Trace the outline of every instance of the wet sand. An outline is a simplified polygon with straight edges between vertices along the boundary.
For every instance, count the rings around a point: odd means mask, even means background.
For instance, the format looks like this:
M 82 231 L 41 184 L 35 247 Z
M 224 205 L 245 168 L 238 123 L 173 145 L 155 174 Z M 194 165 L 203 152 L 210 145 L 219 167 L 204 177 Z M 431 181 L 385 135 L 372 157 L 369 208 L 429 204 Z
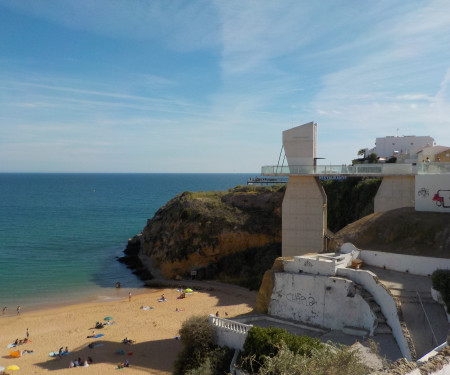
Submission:
M 193 315 L 215 314 L 217 310 L 222 318 L 227 313 L 229 317 L 247 313 L 252 310 L 256 297 L 256 292 L 251 292 L 241 288 L 223 284 L 204 284 L 205 288 L 182 299 L 176 299 L 180 294 L 177 288 L 157 289 L 142 289 L 128 301 L 128 290 L 123 290 L 123 299 L 109 302 L 90 302 L 27 312 L 26 306 L 22 307 L 21 316 L 0 316 L 0 366 L 18 365 L 21 370 L 8 373 L 21 374 L 39 374 L 50 372 L 55 375 L 70 373 L 110 374 L 115 371 L 123 371 L 129 374 L 171 374 L 173 370 L 173 363 L 182 347 L 181 342 L 175 339 L 183 321 Z M 84 360 L 89 356 L 93 359 L 93 364 L 88 367 L 69 368 L 70 361 L 80 357 Z M 28 327 L 31 343 L 23 344 L 11 349 L 6 347 L 17 338 L 24 339 Z M 51 358 L 48 354 L 68 345 L 70 353 L 60 358 Z M 93 328 L 98 320 L 104 322 L 106 316 L 111 316 L 114 323 L 102 329 Z M 9 350 L 34 351 L 17 358 L 10 358 Z M 130 361 L 130 367 L 122 370 L 116 370 L 118 362 Z M 137 342 L 128 346 L 120 342 L 126 337 Z M 97 339 L 87 337 L 94 332 L 105 336 Z M 157 302 L 162 293 L 167 298 L 167 302 Z M 100 343 L 99 347 L 89 348 L 89 343 Z M 143 311 L 142 306 L 154 307 Z M 212 286 L 214 290 L 206 290 Z

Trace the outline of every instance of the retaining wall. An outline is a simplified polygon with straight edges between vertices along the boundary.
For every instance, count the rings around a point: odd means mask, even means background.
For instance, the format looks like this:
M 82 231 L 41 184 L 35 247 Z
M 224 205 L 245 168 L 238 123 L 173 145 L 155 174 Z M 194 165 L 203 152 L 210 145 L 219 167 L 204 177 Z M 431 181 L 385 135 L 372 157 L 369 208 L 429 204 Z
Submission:
M 341 330 L 345 327 L 349 326 L 366 330 L 368 334 L 372 334 L 375 326 L 376 317 L 368 304 L 360 295 L 356 293 L 354 282 L 338 277 L 331 277 L 299 273 L 284 273 L 274 273 L 274 286 L 269 307 L 270 315 L 330 329 Z
M 437 269 L 450 269 L 450 259 L 449 259 L 399 254 L 392 253 L 357 249 L 352 243 L 346 243 L 341 246 L 341 251 L 347 252 L 356 250 L 360 251 L 359 258 L 362 259 L 365 264 L 381 268 L 385 268 L 393 271 L 406 272 L 417 275 L 427 276 L 432 274 Z

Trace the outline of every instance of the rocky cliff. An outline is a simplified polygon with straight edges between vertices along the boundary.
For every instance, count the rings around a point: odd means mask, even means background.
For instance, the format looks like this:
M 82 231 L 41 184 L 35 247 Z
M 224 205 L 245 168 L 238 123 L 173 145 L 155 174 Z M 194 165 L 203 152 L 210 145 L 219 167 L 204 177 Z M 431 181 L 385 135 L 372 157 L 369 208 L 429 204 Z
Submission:
M 171 200 L 157 211 L 153 218 L 149 220 L 140 237 L 140 252 L 150 257 L 154 265 L 162 271 L 165 277 L 187 276 L 192 271 L 198 270 L 211 264 L 216 264 L 222 259 L 233 254 L 251 249 L 256 249 L 281 243 L 281 204 L 285 189 L 284 187 L 246 187 L 233 188 L 226 192 L 199 192 L 195 193 L 187 192 L 181 194 Z

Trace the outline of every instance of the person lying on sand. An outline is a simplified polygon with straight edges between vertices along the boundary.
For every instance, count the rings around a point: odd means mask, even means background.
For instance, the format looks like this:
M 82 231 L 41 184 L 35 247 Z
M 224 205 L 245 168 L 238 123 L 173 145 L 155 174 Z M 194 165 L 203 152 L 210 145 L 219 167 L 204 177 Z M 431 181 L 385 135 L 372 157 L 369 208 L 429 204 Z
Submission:
M 86 338 L 94 338 L 95 336 L 95 331 L 92 331 L 92 334 L 87 336 Z
M 135 342 L 134 340 L 128 339 L 127 337 L 123 339 L 122 342 L 122 343 L 127 344 L 134 344 Z
M 120 368 L 118 369 L 122 368 L 129 367 L 129 361 L 127 360 L 124 362 L 122 362 L 118 364 L 117 368 Z

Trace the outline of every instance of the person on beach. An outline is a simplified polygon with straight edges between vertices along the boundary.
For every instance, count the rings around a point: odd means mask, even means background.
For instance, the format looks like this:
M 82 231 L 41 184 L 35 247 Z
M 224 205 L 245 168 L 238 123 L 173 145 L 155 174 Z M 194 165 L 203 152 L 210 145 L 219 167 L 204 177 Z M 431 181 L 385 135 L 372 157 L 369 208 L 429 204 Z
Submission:
M 7 307 L 5 306 L 2 311 L 2 315 L 5 315 L 7 310 Z
M 131 293 L 130 291 L 128 295 L 129 299 L 129 302 L 131 302 Z
M 29 330 L 27 327 L 26 332 L 26 337 L 28 340 L 29 336 Z
M 17 315 L 20 315 L 21 307 L 19 306 L 17 306 L 16 312 L 17 310 Z

